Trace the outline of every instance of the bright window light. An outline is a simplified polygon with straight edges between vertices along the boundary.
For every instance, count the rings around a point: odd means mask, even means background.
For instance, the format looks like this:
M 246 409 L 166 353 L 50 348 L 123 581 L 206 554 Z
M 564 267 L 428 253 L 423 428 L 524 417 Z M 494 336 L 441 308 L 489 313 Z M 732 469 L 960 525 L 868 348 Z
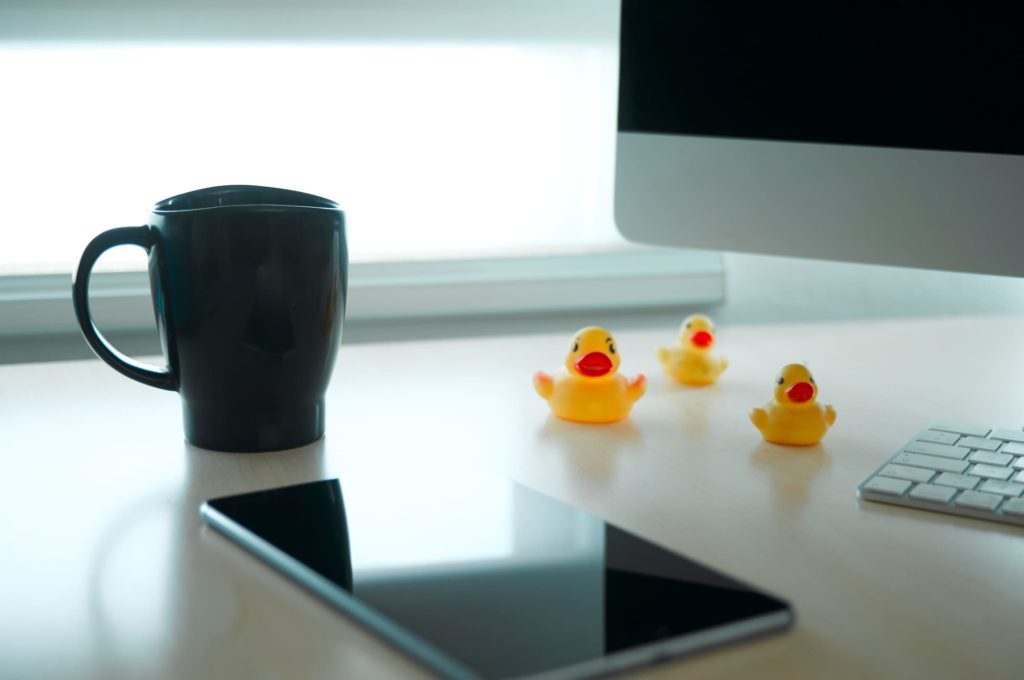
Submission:
M 514 508 L 511 488 L 503 478 L 466 474 L 471 481 L 463 486 L 455 484 L 450 476 L 443 487 L 446 493 L 438 494 L 436 485 L 425 484 L 423 475 L 396 477 L 385 491 L 374 484 L 350 483 L 343 488 L 347 516 L 357 519 L 352 526 L 351 551 L 355 570 L 407 569 L 424 565 L 464 564 L 511 557 L 514 551 Z M 467 513 L 465 508 L 473 508 L 473 512 Z
M 69 272 L 89 239 L 107 227 L 141 224 L 153 202 L 184 191 L 221 184 L 262 184 L 306 191 L 337 200 L 346 212 L 353 261 L 462 258 L 607 250 L 622 245 L 611 218 L 615 130 L 616 58 L 613 45 L 405 44 L 286 45 L 66 45 L 9 42 L 0 48 L 0 183 L 4 198 L 0 273 Z M 114 252 L 106 260 L 108 268 L 138 267 L 139 259 Z

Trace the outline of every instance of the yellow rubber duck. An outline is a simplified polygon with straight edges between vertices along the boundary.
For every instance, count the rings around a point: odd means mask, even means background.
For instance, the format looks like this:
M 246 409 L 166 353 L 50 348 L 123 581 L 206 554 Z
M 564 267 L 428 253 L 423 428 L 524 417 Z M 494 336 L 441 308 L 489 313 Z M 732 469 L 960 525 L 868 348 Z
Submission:
M 750 419 L 767 441 L 778 444 L 803 446 L 817 444 L 835 421 L 836 413 L 831 405 L 821 405 L 816 402 L 817 386 L 807 367 L 802 364 L 788 364 L 781 369 L 774 392 L 774 400 L 766 404 L 764 408 L 754 408 L 750 413 Z
M 567 420 L 588 423 L 610 423 L 625 419 L 630 414 L 633 404 L 644 395 L 647 379 L 641 374 L 630 380 L 618 374 L 620 359 L 614 339 L 608 330 L 596 327 L 585 327 L 575 334 L 563 367 L 552 376 L 538 371 L 533 380 L 537 393 L 547 401 L 554 415 Z
M 666 374 L 681 384 L 693 386 L 704 386 L 714 384 L 728 365 L 728 361 L 713 350 L 715 340 L 713 324 L 708 317 L 700 314 L 695 314 L 687 317 L 680 328 L 679 345 L 674 347 L 659 347 L 657 351 L 658 358 Z

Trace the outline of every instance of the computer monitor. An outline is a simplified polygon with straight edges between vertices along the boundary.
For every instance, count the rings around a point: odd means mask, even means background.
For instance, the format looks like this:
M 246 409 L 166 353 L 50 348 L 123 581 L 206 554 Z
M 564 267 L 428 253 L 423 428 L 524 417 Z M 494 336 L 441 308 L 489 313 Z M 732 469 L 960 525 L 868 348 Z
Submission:
M 630 240 L 651 244 L 1009 275 L 1024 276 L 1024 57 L 1019 18 L 1011 3 L 874 2 L 723 2 L 719 0 L 622 0 L 615 212 L 619 231 Z

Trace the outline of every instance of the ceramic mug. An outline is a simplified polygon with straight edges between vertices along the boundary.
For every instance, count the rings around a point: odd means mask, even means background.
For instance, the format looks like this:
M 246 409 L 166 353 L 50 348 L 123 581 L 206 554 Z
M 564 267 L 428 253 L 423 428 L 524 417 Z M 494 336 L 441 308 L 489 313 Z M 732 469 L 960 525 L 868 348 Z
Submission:
M 73 284 L 74 309 L 86 341 L 100 358 L 120 373 L 147 385 L 179 392 L 183 408 L 185 437 L 195 446 L 226 451 L 249 452 L 291 448 L 314 442 L 324 434 L 324 398 L 341 338 L 347 291 L 347 251 L 343 213 L 335 202 L 309 194 L 267 187 L 235 185 L 202 189 L 165 199 L 154 206 L 147 225 L 109 229 L 92 240 L 82 255 Z M 112 348 L 91 320 L 88 297 L 89 279 L 96 260 L 106 249 L 127 243 L 147 250 L 155 315 L 167 365 L 163 370 L 137 362 Z

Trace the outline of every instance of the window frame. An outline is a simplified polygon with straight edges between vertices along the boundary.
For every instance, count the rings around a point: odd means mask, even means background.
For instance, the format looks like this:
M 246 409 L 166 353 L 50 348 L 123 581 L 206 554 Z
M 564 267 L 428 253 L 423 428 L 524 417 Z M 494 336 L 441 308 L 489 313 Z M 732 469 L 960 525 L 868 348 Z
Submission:
M 359 263 L 350 264 L 346 324 L 410 321 L 441 317 L 483 319 L 499 316 L 561 312 L 636 310 L 722 303 L 725 296 L 725 271 L 720 253 L 631 247 L 627 250 L 579 255 L 558 255 L 417 262 Z M 71 277 L 66 274 L 0 276 L 0 339 L 80 334 L 71 303 Z M 155 327 L 147 272 L 142 271 L 94 273 L 90 285 L 90 300 L 103 309 L 97 323 L 105 333 L 150 331 Z

